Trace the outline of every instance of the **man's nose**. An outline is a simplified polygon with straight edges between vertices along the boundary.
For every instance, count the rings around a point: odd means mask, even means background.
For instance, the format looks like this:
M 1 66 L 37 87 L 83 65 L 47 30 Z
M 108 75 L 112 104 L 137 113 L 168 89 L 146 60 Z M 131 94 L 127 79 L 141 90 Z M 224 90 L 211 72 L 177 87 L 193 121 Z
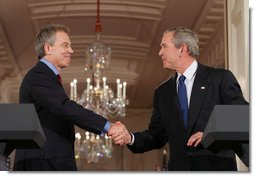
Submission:
M 74 53 L 73 49 L 70 47 L 69 49 L 69 53 Z
M 158 54 L 161 58 L 162 55 L 161 48 Z

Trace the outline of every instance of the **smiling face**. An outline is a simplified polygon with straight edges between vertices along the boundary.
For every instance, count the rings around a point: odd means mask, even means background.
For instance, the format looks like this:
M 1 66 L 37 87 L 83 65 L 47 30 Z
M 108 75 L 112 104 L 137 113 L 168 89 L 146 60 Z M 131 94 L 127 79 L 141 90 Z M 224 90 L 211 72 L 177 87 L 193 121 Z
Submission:
M 172 42 L 173 36 L 173 32 L 169 32 L 165 34 L 164 34 L 162 38 L 160 46 L 161 46 L 161 48 L 159 52 L 159 56 L 160 56 L 163 62 L 163 68 L 176 70 L 178 67 L 181 61 L 181 57 L 182 47 L 178 48 L 176 48 L 174 44 Z
M 55 42 L 53 45 L 47 44 L 45 44 L 46 57 L 52 62 L 58 70 L 62 70 L 61 69 L 69 66 L 71 58 L 71 53 L 72 55 L 73 51 L 71 47 L 71 44 L 69 36 L 65 32 L 61 31 L 58 31 L 57 33 L 56 31 Z

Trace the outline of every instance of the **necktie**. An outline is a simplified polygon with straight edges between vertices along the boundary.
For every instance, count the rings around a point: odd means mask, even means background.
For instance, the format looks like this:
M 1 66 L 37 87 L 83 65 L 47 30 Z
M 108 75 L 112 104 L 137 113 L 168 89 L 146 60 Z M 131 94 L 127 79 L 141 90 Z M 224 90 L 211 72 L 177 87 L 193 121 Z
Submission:
M 57 74 L 58 81 L 62 84 L 62 79 L 60 74 Z
M 183 75 L 181 75 L 179 79 L 178 88 L 178 96 L 180 104 L 182 114 L 185 127 L 186 128 L 187 128 L 188 116 L 188 103 L 187 96 L 186 87 L 184 83 L 184 80 L 187 78 Z

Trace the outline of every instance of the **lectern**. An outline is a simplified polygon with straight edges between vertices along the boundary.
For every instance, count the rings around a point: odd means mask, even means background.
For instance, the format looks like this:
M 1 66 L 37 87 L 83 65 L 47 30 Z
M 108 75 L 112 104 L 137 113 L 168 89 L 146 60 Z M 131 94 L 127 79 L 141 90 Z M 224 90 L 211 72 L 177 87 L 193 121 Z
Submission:
M 201 142 L 203 146 L 215 152 L 221 149 L 231 149 L 235 151 L 235 152 L 247 167 L 249 167 L 249 124 L 250 126 L 249 119 L 249 105 L 216 105 L 213 110 L 207 125 L 205 129 L 203 137 Z
M 5 164 L 5 160 L 14 149 L 21 149 L 40 148 L 45 144 L 46 138 L 44 134 L 39 120 L 33 104 L 0 104 L 0 170 L 8 170 Z

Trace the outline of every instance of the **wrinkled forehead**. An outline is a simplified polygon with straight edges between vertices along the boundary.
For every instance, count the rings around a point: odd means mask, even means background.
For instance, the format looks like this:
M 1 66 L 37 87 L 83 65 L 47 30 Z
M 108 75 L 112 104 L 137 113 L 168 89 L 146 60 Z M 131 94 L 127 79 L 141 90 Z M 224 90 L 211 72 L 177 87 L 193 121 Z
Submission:
M 68 34 L 62 31 L 58 31 L 56 34 L 56 42 L 62 42 L 60 43 L 65 42 L 70 44 L 71 43 L 70 38 Z
M 166 32 L 168 33 L 164 33 L 161 41 L 161 45 L 163 43 L 166 43 L 171 42 L 171 41 L 173 37 L 173 32 Z

